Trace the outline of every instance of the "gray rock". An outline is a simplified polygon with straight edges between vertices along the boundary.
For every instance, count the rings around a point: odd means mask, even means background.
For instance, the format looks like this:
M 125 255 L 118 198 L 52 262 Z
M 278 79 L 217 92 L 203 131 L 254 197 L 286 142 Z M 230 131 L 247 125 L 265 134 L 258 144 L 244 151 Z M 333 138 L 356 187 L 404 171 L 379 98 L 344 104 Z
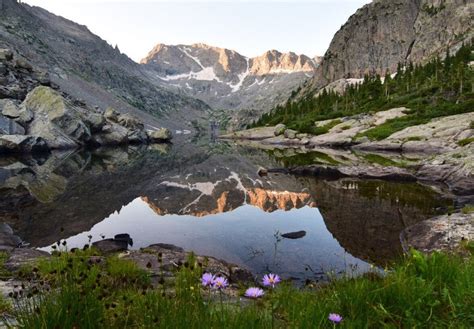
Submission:
M 32 71 L 33 69 L 33 67 L 29 62 L 22 58 L 17 58 L 15 62 L 15 66 L 18 68 L 27 70 L 28 71 Z
M 286 129 L 284 132 L 284 134 L 285 138 L 294 139 L 296 138 L 297 131 L 289 129 Z
M 132 115 L 127 113 L 128 114 L 123 114 L 118 116 L 117 122 L 121 125 L 127 128 L 134 130 L 143 130 L 144 126 L 142 122 L 138 120 L 135 116 Z
M 50 257 L 50 254 L 46 252 L 34 249 L 24 248 L 16 248 L 10 253 L 9 257 L 5 263 L 4 266 L 7 270 L 12 271 L 16 271 L 20 269 L 26 265 L 32 265 L 36 262 L 41 258 L 46 258 Z
M 284 134 L 287 128 L 286 129 L 286 125 L 282 124 L 277 124 L 274 129 L 274 135 L 277 136 Z
M 88 125 L 91 132 L 92 133 L 96 133 L 102 131 L 102 130 L 106 123 L 105 117 L 101 114 L 92 112 L 87 112 L 89 113 L 84 114 L 83 118 L 84 122 Z
M 117 145 L 124 144 L 128 143 L 128 138 L 129 130 L 122 126 L 115 123 L 109 122 L 103 127 L 102 132 L 97 134 L 92 137 L 92 139 L 96 144 L 101 145 Z
M 19 115 L 19 108 L 17 104 L 11 100 L 9 99 L 0 99 L 0 110 L 1 114 L 10 118 L 17 118 Z
M 28 130 L 29 134 L 41 137 L 46 141 L 49 147 L 53 149 L 70 148 L 78 147 L 80 145 L 84 145 L 91 140 L 91 133 L 88 127 L 82 120 L 81 113 L 76 109 L 56 91 L 48 87 L 43 86 L 39 86 L 29 93 L 22 105 L 27 109 L 34 112 L 34 119 L 29 125 Z
M 127 241 L 120 239 L 119 240 L 115 239 L 105 239 L 103 240 L 97 241 L 92 244 L 92 245 L 100 251 L 104 253 L 112 253 L 117 252 L 124 251 L 128 249 L 128 241 Z
M 24 135 L 25 133 L 25 129 L 20 125 L 13 120 L 1 114 L 0 115 L 0 135 Z
M 40 137 L 35 136 L 23 135 L 0 135 L 0 153 L 30 153 L 43 152 L 49 150 L 48 146 L 45 140 Z
M 113 122 L 117 123 L 120 115 L 120 113 L 118 112 L 114 109 L 110 107 L 108 107 L 105 112 L 104 115 L 105 119 L 106 119 Z
M 9 61 L 13 59 L 13 52 L 9 49 L 0 49 L 0 61 Z
M 144 129 L 136 129 L 132 130 L 129 130 L 129 131 L 127 135 L 128 141 L 131 143 L 147 143 L 149 139 L 148 135 Z
M 151 131 L 147 131 L 149 137 L 152 142 L 167 142 L 171 140 L 172 138 L 172 134 L 170 130 L 166 128 L 160 128 L 162 129 Z
M 452 251 L 458 249 L 461 241 L 472 241 L 474 238 L 474 213 L 467 214 L 455 213 L 451 215 L 442 215 L 416 224 L 408 227 L 402 232 L 401 237 L 402 244 L 405 250 L 412 248 L 425 252 L 442 251 Z

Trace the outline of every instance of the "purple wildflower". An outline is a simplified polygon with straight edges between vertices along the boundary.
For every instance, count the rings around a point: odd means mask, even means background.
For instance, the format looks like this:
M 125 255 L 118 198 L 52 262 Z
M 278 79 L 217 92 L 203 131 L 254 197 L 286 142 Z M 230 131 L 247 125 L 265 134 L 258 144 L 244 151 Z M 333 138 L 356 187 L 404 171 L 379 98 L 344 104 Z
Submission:
M 213 287 L 217 289 L 223 289 L 227 287 L 228 285 L 228 280 L 226 278 L 222 277 L 216 277 L 213 282 Z
M 245 296 L 249 298 L 258 298 L 263 296 L 264 295 L 264 291 L 262 289 L 255 287 L 250 287 L 252 288 L 248 288 L 245 293 Z
M 328 317 L 329 320 L 336 324 L 341 322 L 343 319 L 344 318 L 340 315 L 335 313 L 330 313 Z
M 201 282 L 204 287 L 209 287 L 213 285 L 214 284 L 215 276 L 209 273 L 205 273 L 202 275 Z
M 269 273 L 271 274 L 266 274 L 263 278 L 263 285 L 267 287 L 270 286 L 273 288 L 281 281 L 280 277 L 276 274 Z

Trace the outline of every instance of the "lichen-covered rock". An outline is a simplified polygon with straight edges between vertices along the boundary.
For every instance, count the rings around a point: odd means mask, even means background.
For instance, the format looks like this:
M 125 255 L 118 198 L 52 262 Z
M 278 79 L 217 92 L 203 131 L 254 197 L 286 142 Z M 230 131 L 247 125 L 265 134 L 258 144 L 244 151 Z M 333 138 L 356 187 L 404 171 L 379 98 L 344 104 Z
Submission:
M 128 114 L 122 114 L 118 116 L 117 121 L 119 124 L 127 128 L 132 129 L 143 129 L 145 125 L 134 116 L 130 114 L 126 113 Z
M 284 134 L 286 129 L 286 125 L 282 124 L 277 124 L 274 129 L 274 136 L 278 136 Z
M 83 122 L 79 111 L 56 91 L 48 87 L 43 86 L 39 86 L 29 93 L 22 106 L 34 113 L 34 120 L 29 124 L 28 131 L 29 134 L 41 137 L 46 140 L 48 146 L 52 149 L 71 148 L 86 144 L 91 138 L 91 133 L 89 127 Z
M 120 115 L 120 113 L 116 111 L 116 110 L 111 107 L 108 107 L 105 111 L 104 115 L 105 119 L 106 119 L 113 122 L 118 122 L 118 119 Z
M 30 153 L 43 152 L 48 150 L 48 146 L 45 140 L 40 137 L 35 136 L 21 135 L 0 135 L 0 153 Z
M 156 142 L 167 142 L 171 140 L 172 138 L 172 134 L 170 130 L 166 128 L 160 128 L 162 129 L 151 131 L 147 131 L 149 137 L 151 141 Z

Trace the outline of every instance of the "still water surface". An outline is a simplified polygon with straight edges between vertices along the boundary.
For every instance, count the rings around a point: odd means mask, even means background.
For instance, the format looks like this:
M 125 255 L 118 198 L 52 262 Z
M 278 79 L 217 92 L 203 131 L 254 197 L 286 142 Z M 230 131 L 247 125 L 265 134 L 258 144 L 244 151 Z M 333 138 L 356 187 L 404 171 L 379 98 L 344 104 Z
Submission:
M 134 242 L 132 248 L 137 249 L 155 243 L 170 243 L 201 254 L 212 256 L 245 266 L 257 274 L 272 271 L 297 280 L 324 278 L 327 272 L 339 273 L 367 271 L 371 264 L 381 265 L 400 256 L 399 232 L 406 226 L 427 218 L 448 203 L 430 189 L 415 183 L 398 183 L 358 179 L 323 180 L 312 177 L 298 177 L 275 173 L 264 177 L 257 176 L 258 166 L 278 167 L 282 164 L 268 153 L 224 144 L 205 146 L 184 144 L 171 146 L 165 146 L 59 153 L 39 159 L 2 159 L 0 173 L 0 219 L 11 226 L 18 235 L 33 246 L 45 250 L 60 239 L 66 239 L 69 247 L 82 247 L 92 237 L 92 241 L 122 233 L 129 233 Z M 281 234 L 304 230 L 306 235 L 297 239 L 285 239 Z

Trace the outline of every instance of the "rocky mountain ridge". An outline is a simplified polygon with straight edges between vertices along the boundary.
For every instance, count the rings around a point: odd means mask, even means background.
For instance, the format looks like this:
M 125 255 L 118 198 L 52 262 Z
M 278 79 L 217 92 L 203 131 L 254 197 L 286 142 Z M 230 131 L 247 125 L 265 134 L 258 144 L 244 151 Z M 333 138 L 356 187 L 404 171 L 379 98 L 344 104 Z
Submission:
M 191 45 L 173 45 L 157 44 L 141 62 L 142 65 L 165 85 L 182 90 L 188 94 L 205 102 L 215 109 L 237 110 L 242 109 L 254 109 L 260 112 L 267 110 L 289 97 L 292 90 L 298 87 L 307 79 L 313 76 L 315 70 L 319 64 L 320 58 L 316 57 L 312 59 L 304 55 L 298 55 L 292 52 L 282 53 L 276 50 L 270 50 L 259 56 L 251 58 L 242 55 L 235 51 L 199 43 Z
M 379 74 L 383 76 L 388 71 L 394 74 L 399 63 L 424 63 L 435 56 L 443 57 L 448 48 L 454 53 L 464 43 L 470 41 L 474 36 L 473 26 L 474 6 L 473 1 L 457 0 L 376 0 L 358 9 L 334 36 L 312 81 L 302 92 L 313 92 L 327 84 L 340 79 L 361 78 L 366 74 Z
M 25 59 L 36 67 L 49 73 L 51 81 L 69 94 L 93 106 L 104 108 L 111 106 L 122 112 L 131 113 L 153 126 L 165 125 L 171 127 L 191 126 L 190 122 L 202 118 L 209 107 L 201 101 L 163 87 L 138 64 L 100 38 L 89 31 L 87 27 L 53 14 L 39 7 L 33 7 L 15 0 L 0 0 L 0 48 L 10 48 L 17 56 Z

